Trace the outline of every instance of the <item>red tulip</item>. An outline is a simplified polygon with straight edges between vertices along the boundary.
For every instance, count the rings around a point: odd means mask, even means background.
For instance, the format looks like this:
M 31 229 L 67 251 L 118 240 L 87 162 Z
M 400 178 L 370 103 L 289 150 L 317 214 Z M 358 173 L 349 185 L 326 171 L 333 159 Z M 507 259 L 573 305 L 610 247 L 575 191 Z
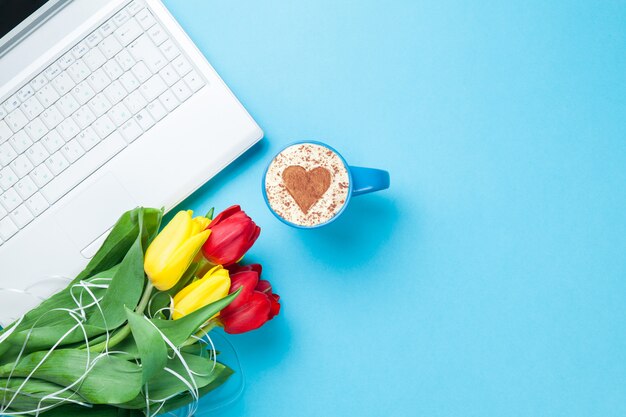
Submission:
M 231 334 L 242 333 L 256 329 L 260 327 L 279 313 L 280 309 L 279 296 L 273 293 L 271 285 L 268 281 L 259 279 L 259 275 L 261 270 L 261 266 L 256 264 L 241 267 L 231 268 L 231 283 L 230 294 L 241 288 L 243 289 L 234 301 L 220 312 L 220 319 L 226 332 Z
M 212 232 L 202 248 L 205 258 L 212 263 L 226 266 L 233 264 L 242 258 L 254 243 L 260 234 L 260 229 L 238 205 L 235 205 L 222 212 L 214 218 L 208 227 Z

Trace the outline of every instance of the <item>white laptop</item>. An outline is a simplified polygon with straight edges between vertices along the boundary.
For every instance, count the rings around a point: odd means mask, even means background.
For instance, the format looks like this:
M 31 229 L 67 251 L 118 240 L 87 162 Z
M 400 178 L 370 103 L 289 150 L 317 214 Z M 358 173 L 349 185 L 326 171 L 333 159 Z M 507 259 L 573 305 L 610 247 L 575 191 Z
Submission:
M 120 214 L 139 205 L 170 209 L 263 137 L 261 130 L 159 0 L 0 0 L 0 194 L 0 325 L 33 306 L 33 296 L 45 297 L 60 288 L 84 266 L 93 255 Z

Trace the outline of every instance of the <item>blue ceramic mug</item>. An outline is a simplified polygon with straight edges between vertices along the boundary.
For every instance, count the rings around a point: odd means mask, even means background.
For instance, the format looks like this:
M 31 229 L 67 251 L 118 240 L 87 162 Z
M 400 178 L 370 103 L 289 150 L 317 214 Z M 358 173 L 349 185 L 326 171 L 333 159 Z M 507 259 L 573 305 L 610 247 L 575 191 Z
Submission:
M 387 189 L 390 185 L 389 172 L 378 169 L 350 166 L 339 152 L 327 144 L 316 141 L 303 141 L 290 144 L 279 151 L 271 160 L 264 172 L 262 183 L 263 196 L 271 212 L 282 222 L 293 227 L 307 229 L 316 228 L 329 224 L 340 216 L 351 201 L 351 197 Z

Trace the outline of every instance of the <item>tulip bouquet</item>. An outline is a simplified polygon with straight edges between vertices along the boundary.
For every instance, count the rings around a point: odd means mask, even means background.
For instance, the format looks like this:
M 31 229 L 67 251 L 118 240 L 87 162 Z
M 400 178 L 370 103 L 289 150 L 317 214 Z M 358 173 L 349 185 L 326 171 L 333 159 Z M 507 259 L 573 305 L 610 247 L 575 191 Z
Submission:
M 260 279 L 261 265 L 239 265 L 240 260 L 259 236 L 260 228 L 237 206 L 233 206 L 212 219 L 212 215 L 194 217 L 191 211 L 178 212 L 159 234 L 163 210 L 139 208 L 123 214 L 97 253 L 82 272 L 64 289 L 46 300 L 0 332 L 0 415 L 59 417 L 87 416 L 110 417 L 134 417 L 166 414 L 184 407 L 190 417 L 196 411 L 198 399 L 223 384 L 234 372 L 219 360 L 219 353 L 212 346 L 208 333 L 214 326 L 222 326 L 227 333 L 240 333 L 257 329 L 280 311 L 279 296 L 273 293 L 270 283 Z

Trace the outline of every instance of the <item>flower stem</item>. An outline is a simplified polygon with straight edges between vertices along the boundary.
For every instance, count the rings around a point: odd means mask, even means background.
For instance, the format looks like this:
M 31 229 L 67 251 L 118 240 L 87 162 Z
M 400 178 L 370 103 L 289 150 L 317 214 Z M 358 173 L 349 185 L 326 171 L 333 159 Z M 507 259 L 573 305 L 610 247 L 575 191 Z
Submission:
M 116 333 L 107 341 L 102 342 L 88 348 L 91 353 L 101 353 L 104 349 L 109 349 L 117 345 L 125 339 L 131 332 L 129 324 L 127 323 Z M 144 311 L 149 301 L 154 287 L 149 280 L 146 288 L 135 311 L 139 314 L 143 314 Z

